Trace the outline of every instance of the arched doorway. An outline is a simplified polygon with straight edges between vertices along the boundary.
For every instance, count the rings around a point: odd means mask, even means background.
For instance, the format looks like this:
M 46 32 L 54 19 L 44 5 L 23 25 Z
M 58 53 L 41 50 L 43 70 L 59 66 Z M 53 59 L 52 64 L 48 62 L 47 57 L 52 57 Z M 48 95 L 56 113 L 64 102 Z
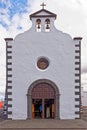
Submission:
M 28 119 L 43 118 L 43 119 L 46 118 L 54 118 L 59 119 L 59 91 L 57 86 L 52 81 L 45 79 L 42 79 L 38 80 L 31 84 L 28 90 L 27 96 L 28 112 L 27 110 L 28 116 L 27 114 L 28 118 Z

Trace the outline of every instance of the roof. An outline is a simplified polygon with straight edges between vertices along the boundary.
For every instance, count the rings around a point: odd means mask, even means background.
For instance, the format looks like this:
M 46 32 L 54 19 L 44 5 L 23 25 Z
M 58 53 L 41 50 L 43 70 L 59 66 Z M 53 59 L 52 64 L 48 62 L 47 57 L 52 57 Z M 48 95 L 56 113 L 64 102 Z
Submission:
M 30 15 L 30 19 L 36 17 L 54 17 L 56 20 L 57 15 L 45 9 L 42 9 Z M 42 15 L 41 13 L 43 12 L 46 13 Z

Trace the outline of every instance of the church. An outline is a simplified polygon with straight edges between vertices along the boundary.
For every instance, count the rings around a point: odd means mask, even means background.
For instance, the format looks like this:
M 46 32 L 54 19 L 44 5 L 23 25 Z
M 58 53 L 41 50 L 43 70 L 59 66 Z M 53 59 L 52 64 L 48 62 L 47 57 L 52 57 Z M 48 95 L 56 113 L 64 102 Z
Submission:
M 30 19 L 32 22 L 32 27 L 24 33 L 17 35 L 15 39 L 11 38 L 5 38 L 6 44 L 6 91 L 5 93 L 6 107 L 5 111 L 8 119 L 16 120 L 37 119 L 56 119 L 60 120 L 65 119 L 79 119 L 80 117 L 81 95 L 81 42 L 82 38 L 80 37 L 76 37 L 72 39 L 70 35 L 56 29 L 54 22 L 57 18 L 57 15 L 54 13 L 49 11 L 44 8 L 45 4 L 43 2 L 42 6 L 42 9 L 30 15 Z

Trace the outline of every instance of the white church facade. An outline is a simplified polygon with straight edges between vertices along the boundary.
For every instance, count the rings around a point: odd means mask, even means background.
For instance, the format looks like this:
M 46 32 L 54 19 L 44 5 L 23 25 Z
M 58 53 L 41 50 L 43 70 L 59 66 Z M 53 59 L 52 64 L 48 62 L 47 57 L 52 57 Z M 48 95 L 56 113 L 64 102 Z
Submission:
M 40 10 L 30 15 L 30 19 L 32 22 L 32 27 L 27 31 L 21 34 L 17 35 L 15 39 L 9 38 L 5 38 L 6 44 L 6 57 L 7 55 L 6 64 L 6 69 L 7 67 L 6 76 L 6 94 L 7 108 L 6 110 L 8 119 L 17 120 L 24 119 L 22 120 L 31 119 L 40 119 L 40 118 L 44 119 L 48 118 L 55 119 L 79 119 L 80 117 L 81 95 L 81 41 L 82 37 L 77 37 L 73 39 L 72 39 L 70 35 L 62 32 L 56 29 L 54 25 L 54 21 L 56 20 L 57 16 L 53 13 L 47 10 L 43 8 Z

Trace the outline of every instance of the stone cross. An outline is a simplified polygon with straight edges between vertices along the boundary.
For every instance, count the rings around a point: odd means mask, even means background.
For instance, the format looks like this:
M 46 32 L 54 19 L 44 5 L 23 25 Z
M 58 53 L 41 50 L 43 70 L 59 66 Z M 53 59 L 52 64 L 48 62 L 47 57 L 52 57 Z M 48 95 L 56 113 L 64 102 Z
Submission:
M 44 5 L 44 1 L 40 6 L 42 6 L 42 8 L 43 10 L 46 5 L 45 3 Z

